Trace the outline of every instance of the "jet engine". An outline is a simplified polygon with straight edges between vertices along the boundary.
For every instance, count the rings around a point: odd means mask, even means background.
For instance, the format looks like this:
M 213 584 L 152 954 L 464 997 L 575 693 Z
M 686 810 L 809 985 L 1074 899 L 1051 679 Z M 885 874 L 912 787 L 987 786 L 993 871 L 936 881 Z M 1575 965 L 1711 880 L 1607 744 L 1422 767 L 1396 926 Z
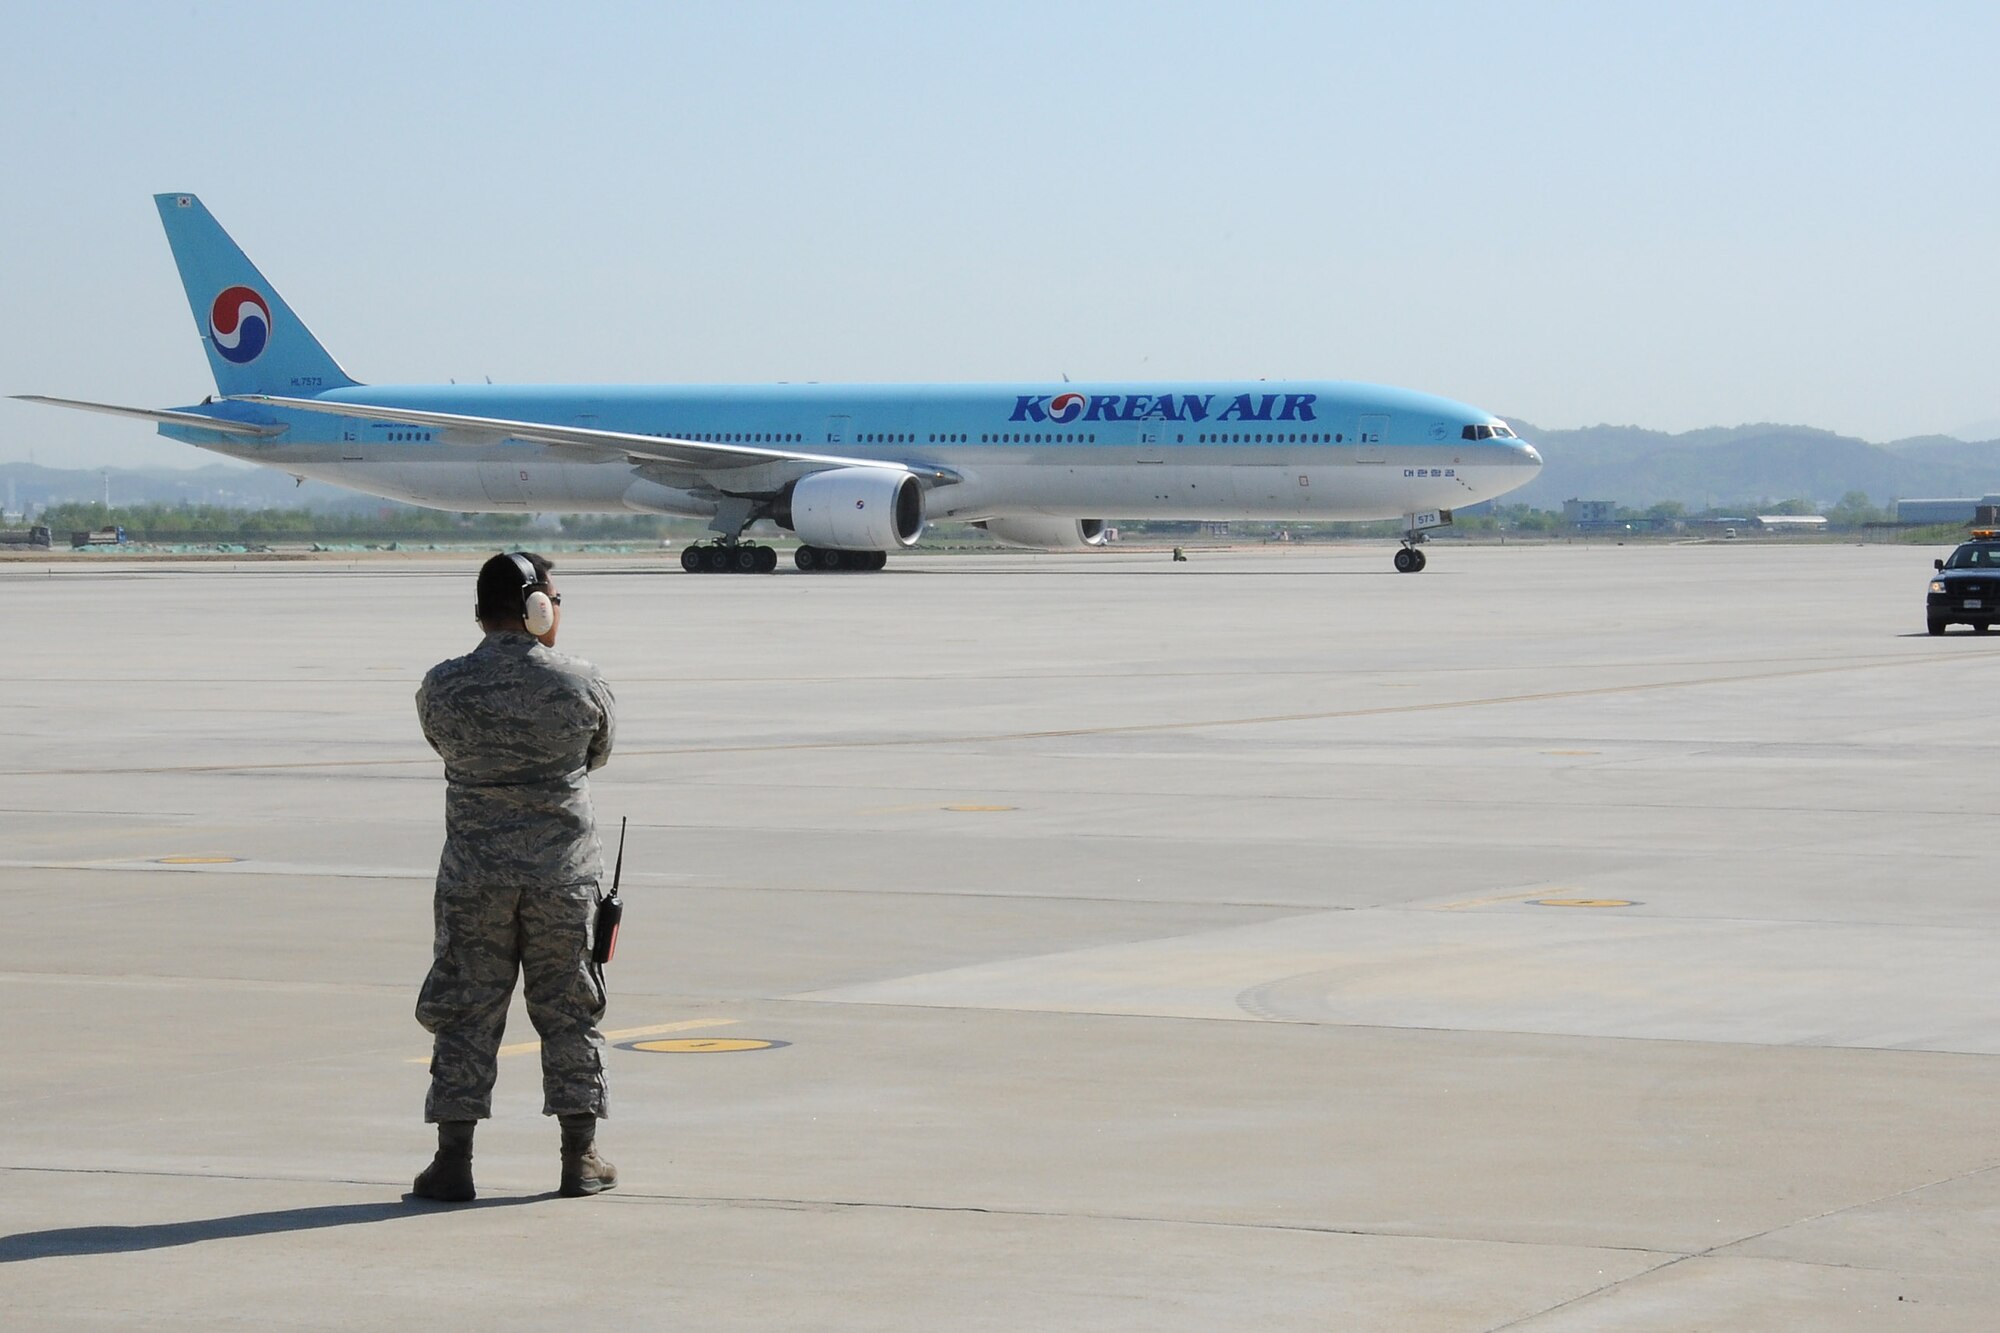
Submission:
M 1107 540 L 1106 523 L 1100 519 L 1075 520 L 1043 516 L 1014 516 L 986 520 L 972 525 L 983 529 L 1004 545 L 1047 550 L 1080 550 L 1104 546 Z
M 845 467 L 814 473 L 799 480 L 773 517 L 810 546 L 828 550 L 885 552 L 914 546 L 925 529 L 922 486 L 913 474 L 889 468 Z

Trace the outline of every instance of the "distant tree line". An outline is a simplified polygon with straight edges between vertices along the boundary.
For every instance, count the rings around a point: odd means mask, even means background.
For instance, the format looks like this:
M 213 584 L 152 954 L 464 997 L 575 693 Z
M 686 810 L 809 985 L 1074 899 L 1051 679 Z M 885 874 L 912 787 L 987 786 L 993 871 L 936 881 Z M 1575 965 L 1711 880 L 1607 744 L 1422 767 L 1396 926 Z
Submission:
M 521 514 L 461 513 L 391 505 L 372 512 L 282 508 L 248 509 L 202 504 L 144 504 L 109 508 L 97 502 L 50 505 L 38 518 L 61 540 L 71 532 L 122 526 L 133 541 L 169 544 L 411 540 L 464 541 L 520 538 L 532 529 L 532 516 Z M 688 536 L 700 520 L 678 520 L 656 515 L 591 515 L 562 515 L 559 535 L 575 541 L 655 541 L 670 535 Z M 1615 519 L 1654 530 L 1669 530 L 1718 515 L 1805 514 L 1820 512 L 1807 499 L 1756 499 L 1692 515 L 1680 502 L 1666 501 L 1641 509 L 1618 507 Z M 1463 533 L 1554 535 L 1569 531 L 1563 514 L 1519 503 L 1487 506 L 1457 514 L 1454 530 Z M 1238 536 L 1273 535 L 1283 528 L 1303 537 L 1323 527 L 1346 538 L 1394 534 L 1400 523 L 1328 524 L 1238 521 L 1230 526 Z M 1894 521 L 1892 511 L 1873 505 L 1864 492 L 1851 491 L 1823 512 L 1832 529 L 1856 529 Z M 1121 523 L 1129 536 L 1163 538 L 1194 537 L 1208 530 L 1201 522 Z M 965 533 L 958 536 L 974 541 L 980 534 Z
M 249 509 L 199 504 L 143 504 L 108 508 L 100 503 L 71 502 L 50 506 L 36 519 L 61 539 L 74 531 L 123 526 L 130 540 L 163 544 L 391 540 L 460 541 L 521 538 L 525 533 L 548 531 L 533 527 L 533 516 L 522 514 L 460 513 L 405 506 L 385 506 L 375 511 L 327 511 L 296 508 Z M 656 541 L 679 528 L 698 527 L 700 520 L 678 520 L 656 515 L 589 515 L 562 515 L 559 535 L 577 541 Z
M 59 539 L 70 532 L 121 526 L 133 541 L 168 543 L 405 539 L 464 540 L 517 535 L 530 527 L 530 516 L 514 514 L 463 515 L 433 510 L 396 508 L 375 513 L 333 513 L 287 508 L 248 510 L 221 506 L 146 504 L 108 508 L 99 502 L 50 505 L 39 518 Z

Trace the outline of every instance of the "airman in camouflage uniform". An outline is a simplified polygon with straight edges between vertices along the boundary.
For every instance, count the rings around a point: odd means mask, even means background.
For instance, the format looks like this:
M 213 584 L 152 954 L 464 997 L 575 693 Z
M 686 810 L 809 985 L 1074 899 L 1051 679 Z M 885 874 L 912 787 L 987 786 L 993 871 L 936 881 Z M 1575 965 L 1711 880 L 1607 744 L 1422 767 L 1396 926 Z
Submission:
M 434 961 L 416 1003 L 417 1020 L 435 1036 L 426 1119 L 439 1125 L 438 1157 L 414 1184 L 417 1197 L 463 1202 L 475 1198 L 470 1169 L 472 1129 L 490 1114 L 498 1051 L 517 972 L 524 975 L 528 1015 L 541 1038 L 545 1114 L 559 1116 L 563 1128 L 563 1194 L 589 1194 L 613 1187 L 616 1172 L 594 1150 L 595 1123 L 608 1109 L 599 1024 L 607 1004 L 602 974 L 591 958 L 594 911 L 603 865 L 586 775 L 608 761 L 615 728 L 613 696 L 594 665 L 553 650 L 561 605 L 544 558 L 524 553 L 494 556 L 480 572 L 477 615 L 486 637 L 470 654 L 441 663 L 427 674 L 416 697 L 422 729 L 447 768 L 446 837 L 436 882 Z

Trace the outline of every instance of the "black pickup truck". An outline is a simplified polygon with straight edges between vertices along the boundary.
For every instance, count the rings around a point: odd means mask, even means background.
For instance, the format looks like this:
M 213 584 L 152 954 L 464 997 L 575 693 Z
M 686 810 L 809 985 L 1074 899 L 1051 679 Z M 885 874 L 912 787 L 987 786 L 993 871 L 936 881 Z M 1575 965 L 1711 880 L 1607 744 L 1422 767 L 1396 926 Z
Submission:
M 1935 573 L 1929 585 L 1926 608 L 1928 633 L 1940 636 L 1951 623 L 1969 624 L 1976 633 L 1985 633 L 2000 616 L 2000 535 L 1981 534 L 1957 547 L 1948 558 L 1934 561 Z

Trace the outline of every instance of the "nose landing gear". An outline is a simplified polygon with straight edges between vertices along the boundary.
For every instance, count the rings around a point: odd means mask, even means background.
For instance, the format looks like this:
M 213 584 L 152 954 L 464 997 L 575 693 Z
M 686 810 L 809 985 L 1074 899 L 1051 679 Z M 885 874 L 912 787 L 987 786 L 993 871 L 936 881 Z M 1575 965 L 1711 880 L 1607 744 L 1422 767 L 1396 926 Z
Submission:
M 1394 558 L 1394 566 L 1398 573 L 1414 573 L 1423 570 L 1427 562 L 1420 545 L 1425 542 L 1427 530 L 1448 526 L 1453 522 L 1453 511 L 1446 509 L 1407 513 L 1403 517 L 1404 526 L 1403 545 Z

